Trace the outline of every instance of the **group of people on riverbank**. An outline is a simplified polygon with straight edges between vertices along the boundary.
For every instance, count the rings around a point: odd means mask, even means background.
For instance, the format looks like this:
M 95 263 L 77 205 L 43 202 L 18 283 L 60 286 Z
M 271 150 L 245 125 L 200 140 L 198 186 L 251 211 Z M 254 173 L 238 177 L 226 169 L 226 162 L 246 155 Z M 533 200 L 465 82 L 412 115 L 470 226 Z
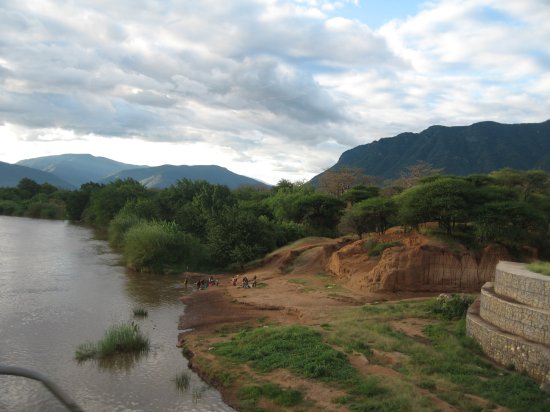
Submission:
M 208 279 L 200 279 L 196 281 L 195 285 L 197 290 L 204 290 L 212 286 L 218 286 L 219 284 L 219 280 L 214 278 L 211 274 Z M 187 289 L 189 281 L 188 277 L 187 276 L 184 280 L 184 285 L 186 289 Z
M 255 274 L 254 276 L 250 281 L 247 276 L 243 276 L 242 280 L 241 281 L 240 287 L 245 288 L 255 288 L 257 285 L 257 277 Z M 234 276 L 233 276 L 231 280 L 231 284 L 234 286 L 239 286 L 239 276 L 238 274 Z

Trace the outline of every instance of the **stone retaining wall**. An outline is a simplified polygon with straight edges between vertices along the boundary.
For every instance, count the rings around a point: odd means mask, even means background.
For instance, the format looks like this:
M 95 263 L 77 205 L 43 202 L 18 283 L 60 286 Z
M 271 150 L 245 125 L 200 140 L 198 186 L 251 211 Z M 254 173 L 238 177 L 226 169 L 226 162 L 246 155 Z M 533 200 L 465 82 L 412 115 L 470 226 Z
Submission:
M 500 295 L 509 297 L 517 301 L 537 308 L 550 309 L 550 277 L 532 272 L 526 269 L 524 264 L 512 262 L 501 261 L 497 265 L 495 273 L 495 292 Z
M 491 324 L 500 328 L 509 333 L 520 336 L 532 341 L 550 346 L 550 310 L 546 310 L 532 307 L 505 299 L 495 294 L 493 287 L 493 283 L 489 282 L 481 288 L 480 311 L 481 318 Z
M 466 320 L 467 333 L 478 341 L 486 354 L 499 363 L 506 366 L 511 365 L 517 370 L 545 383 L 550 383 L 550 277 L 534 273 L 525 269 L 525 265 L 511 262 L 499 262 L 496 268 L 494 284 L 488 281 L 482 288 L 480 298 L 469 308 Z
M 479 342 L 487 356 L 504 366 L 513 365 L 514 369 L 524 373 L 541 382 L 550 383 L 550 351 L 547 346 L 526 340 L 518 336 L 509 334 L 489 324 L 476 314 L 477 306 L 480 302 L 476 300 L 476 303 L 469 308 L 467 319 L 467 330 L 469 335 L 473 337 Z

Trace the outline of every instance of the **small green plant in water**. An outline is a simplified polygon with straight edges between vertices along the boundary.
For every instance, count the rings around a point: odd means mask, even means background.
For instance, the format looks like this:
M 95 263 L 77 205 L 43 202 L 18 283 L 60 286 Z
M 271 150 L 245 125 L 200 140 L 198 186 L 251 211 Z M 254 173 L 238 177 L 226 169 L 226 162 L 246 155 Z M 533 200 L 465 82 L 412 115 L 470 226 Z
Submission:
M 104 337 L 96 343 L 87 342 L 78 346 L 75 353 L 76 359 L 80 361 L 92 358 L 104 358 L 119 353 L 129 353 L 144 352 L 149 349 L 149 340 L 141 332 L 138 325 L 133 322 L 113 325 L 106 331 Z
M 176 388 L 181 391 L 185 391 L 189 389 L 190 379 L 189 374 L 186 372 L 182 372 L 176 376 L 175 381 Z
M 142 307 L 136 307 L 133 309 L 133 313 L 134 317 L 142 318 L 148 316 L 148 310 Z

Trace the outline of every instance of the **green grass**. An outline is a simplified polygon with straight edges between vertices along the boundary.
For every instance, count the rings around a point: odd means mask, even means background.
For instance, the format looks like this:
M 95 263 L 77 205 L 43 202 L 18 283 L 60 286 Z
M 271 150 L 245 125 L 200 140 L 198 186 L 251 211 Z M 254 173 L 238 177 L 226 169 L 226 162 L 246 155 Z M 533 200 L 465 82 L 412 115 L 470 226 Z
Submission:
M 126 323 L 116 324 L 110 327 L 105 333 L 102 339 L 96 343 L 90 342 L 86 342 L 78 346 L 75 353 L 75 358 L 80 361 L 92 358 L 106 358 L 119 353 L 138 353 L 147 351 L 149 348 L 149 340 L 141 332 L 137 323 Z
M 368 256 L 371 257 L 380 256 L 383 252 L 385 249 L 396 246 L 400 246 L 403 244 L 399 241 L 395 241 L 397 242 L 377 243 L 372 246 L 372 247 L 368 252 Z
M 262 397 L 272 400 L 276 404 L 283 407 L 293 407 L 299 404 L 303 401 L 303 395 L 300 391 L 293 389 L 282 389 L 279 385 L 270 383 L 259 385 L 251 385 L 243 386 L 239 391 L 238 396 L 241 403 L 241 407 L 246 410 L 258 410 L 256 405 Z
M 239 363 L 248 362 L 256 369 L 262 372 L 268 372 L 278 368 L 285 368 L 305 378 L 318 379 L 325 381 L 338 381 L 342 382 L 355 377 L 356 373 L 344 354 L 335 350 L 323 342 L 320 333 L 311 329 L 299 326 L 276 326 L 267 327 L 241 332 L 229 342 L 220 343 L 215 346 L 214 353 L 218 355 L 227 357 Z
M 412 394 L 404 396 L 411 387 L 424 388 L 462 411 L 478 411 L 483 409 L 476 401 L 463 395 L 470 394 L 483 398 L 490 402 L 503 406 L 512 411 L 540 411 L 547 410 L 550 397 L 539 390 L 536 382 L 527 377 L 506 369 L 497 367 L 485 357 L 476 341 L 466 335 L 464 318 L 449 321 L 444 314 L 432 312 L 436 302 L 436 298 L 419 301 L 404 301 L 396 303 L 386 303 L 342 310 L 330 324 L 332 328 L 323 328 L 329 343 L 357 352 L 363 352 L 360 345 L 364 345 L 364 349 L 402 354 L 397 363 L 385 363 L 383 358 L 368 357 L 371 363 L 378 363 L 391 368 L 400 373 L 403 378 L 394 381 L 383 402 L 375 407 L 381 410 L 393 403 L 395 410 L 410 410 L 415 399 Z M 425 319 L 427 324 L 423 328 L 424 337 L 420 339 L 396 330 L 390 325 L 390 321 L 398 321 L 408 318 Z M 369 410 L 349 406 L 358 404 L 352 392 L 347 404 L 351 410 Z
M 175 382 L 176 388 L 181 391 L 185 391 L 189 389 L 190 379 L 190 375 L 186 372 L 180 372 L 182 373 L 178 374 L 174 380 Z
M 325 342 L 321 333 L 313 329 L 301 326 L 275 326 L 259 328 L 237 334 L 231 341 L 216 344 L 213 353 L 218 356 L 230 359 L 235 367 L 246 363 L 262 374 L 281 368 L 287 369 L 298 376 L 330 384 L 349 392 L 349 409 L 355 411 L 395 411 L 397 406 L 403 410 L 436 410 L 430 406 L 430 401 L 412 393 L 412 389 L 403 390 L 401 394 L 393 393 L 391 382 L 384 382 L 381 378 L 373 376 L 363 377 L 353 368 L 345 354 L 336 350 Z M 242 395 L 243 401 L 242 410 L 260 411 L 255 405 L 261 396 L 269 397 L 260 386 L 247 387 Z M 356 342 L 353 349 L 369 353 L 369 349 L 363 342 Z M 297 400 L 299 396 L 297 393 L 284 393 L 285 397 Z M 389 395 L 392 399 L 386 400 Z
M 550 262 L 536 261 L 527 265 L 527 269 L 531 271 L 535 272 L 548 276 L 550 276 Z
M 141 318 L 149 316 L 148 315 L 148 310 L 142 307 L 136 307 L 134 308 L 133 309 L 133 313 L 134 317 L 137 317 Z

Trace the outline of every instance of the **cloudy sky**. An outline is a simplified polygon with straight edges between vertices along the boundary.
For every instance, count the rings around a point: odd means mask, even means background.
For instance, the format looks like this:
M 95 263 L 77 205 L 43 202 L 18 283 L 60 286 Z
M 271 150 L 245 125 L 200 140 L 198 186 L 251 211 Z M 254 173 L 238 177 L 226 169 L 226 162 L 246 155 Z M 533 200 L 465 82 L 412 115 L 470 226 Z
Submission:
M 273 183 L 282 178 L 294 180 L 308 179 L 334 164 L 345 149 L 406 131 L 418 132 L 433 124 L 464 125 L 487 119 L 507 123 L 544 121 L 550 117 L 550 0 L 436 0 L 427 2 L 412 0 L 89 0 L 0 0 L 0 161 L 12 163 L 22 159 L 62 153 L 88 153 L 134 164 L 220 164 L 235 172 Z

